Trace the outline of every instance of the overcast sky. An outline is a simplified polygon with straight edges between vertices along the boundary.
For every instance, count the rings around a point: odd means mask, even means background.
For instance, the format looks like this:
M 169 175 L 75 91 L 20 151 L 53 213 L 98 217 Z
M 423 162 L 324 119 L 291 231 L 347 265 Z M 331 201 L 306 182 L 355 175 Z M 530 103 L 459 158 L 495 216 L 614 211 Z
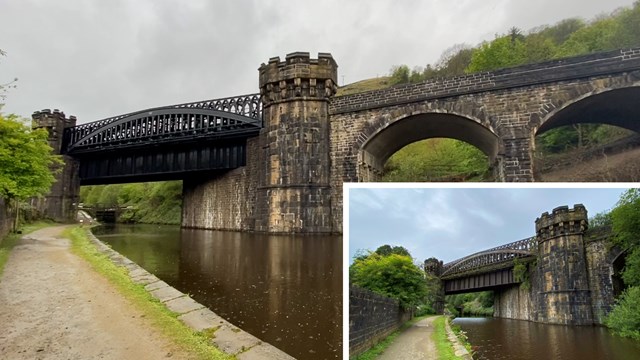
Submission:
M 402 246 L 409 250 L 413 257 L 421 262 L 430 257 L 435 257 L 446 262 L 480 251 L 535 235 L 535 219 L 545 212 L 550 212 L 558 206 L 582 204 L 586 207 L 589 217 L 614 207 L 624 189 L 616 188 L 577 189 L 569 188 L 430 188 L 350 188 L 349 193 L 349 232 L 349 263 L 358 249 L 374 250 L 383 245 Z M 369 184 L 356 186 L 377 186 Z
M 283 0 L 186 1 L 134 0 L 85 1 L 75 0 L 0 0 L 0 48 L 8 53 L 0 61 L 0 85 L 19 77 L 18 88 L 9 92 L 3 112 L 29 116 L 33 111 L 45 108 L 59 108 L 69 115 L 76 115 L 82 123 L 151 107 L 258 92 L 258 66 L 272 57 L 298 51 L 309 51 L 314 58 L 318 52 L 331 52 L 339 65 L 339 84 L 347 83 L 387 74 L 392 65 L 405 63 L 413 67 L 434 63 L 445 49 L 460 42 L 475 45 L 515 26 L 525 30 L 571 17 L 591 18 L 602 13 L 608 13 L 621 6 L 630 6 L 634 0 L 482 0 L 360 0 L 287 1 Z

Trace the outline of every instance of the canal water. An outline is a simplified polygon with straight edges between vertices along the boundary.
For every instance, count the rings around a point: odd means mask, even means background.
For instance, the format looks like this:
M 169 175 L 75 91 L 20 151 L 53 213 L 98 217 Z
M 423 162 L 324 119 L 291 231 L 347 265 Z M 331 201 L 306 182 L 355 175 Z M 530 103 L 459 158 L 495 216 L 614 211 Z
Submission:
M 188 229 L 181 229 L 177 226 L 139 225 L 119 225 L 94 228 L 94 233 L 99 239 L 169 284 L 193 298 L 233 324 L 299 359 L 338 359 L 342 357 L 342 238 L 335 236 L 285 236 Z
M 551 359 L 574 360 L 629 360 L 640 359 L 640 343 L 613 335 L 605 327 L 585 326 L 568 326 L 543 324 L 526 321 L 491 318 L 456 318 L 452 323 L 459 325 L 461 329 L 465 331 L 475 352 L 474 359 L 487 360 L 530 360 Z

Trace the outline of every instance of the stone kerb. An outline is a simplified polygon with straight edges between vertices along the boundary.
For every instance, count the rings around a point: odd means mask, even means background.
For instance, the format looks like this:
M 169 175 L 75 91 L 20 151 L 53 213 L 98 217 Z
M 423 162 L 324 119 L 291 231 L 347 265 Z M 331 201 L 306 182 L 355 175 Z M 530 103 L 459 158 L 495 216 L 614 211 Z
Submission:
M 95 237 L 88 229 L 87 232 L 88 236 L 100 252 L 108 256 L 113 263 L 126 268 L 132 281 L 145 286 L 145 290 L 161 302 L 170 310 L 178 314 L 178 319 L 194 331 L 201 331 L 209 329 L 215 329 L 212 343 L 223 352 L 234 356 L 240 360 L 272 359 L 277 360 L 289 360 L 294 358 L 273 346 L 240 329 L 189 297 L 148 272 L 132 261 L 114 250 Z

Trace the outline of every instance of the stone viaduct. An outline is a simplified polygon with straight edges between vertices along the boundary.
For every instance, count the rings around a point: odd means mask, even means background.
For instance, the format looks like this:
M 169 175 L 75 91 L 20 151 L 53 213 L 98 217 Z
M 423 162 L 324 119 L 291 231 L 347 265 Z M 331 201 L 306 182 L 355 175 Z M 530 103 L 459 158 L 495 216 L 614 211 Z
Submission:
M 535 222 L 536 236 L 477 253 L 445 264 L 433 258 L 425 261 L 425 270 L 441 280 L 441 295 L 490 290 L 494 290 L 494 316 L 547 323 L 574 325 L 584 325 L 601 324 L 613 305 L 615 296 L 620 293 L 622 285 L 619 274 L 624 265 L 624 252 L 612 245 L 609 239 L 612 235 L 611 230 L 605 227 L 588 231 L 587 211 L 583 205 L 576 205 L 572 208 L 565 206 L 554 209 L 551 214 L 544 212 Z M 517 263 L 521 268 L 520 275 L 516 275 L 514 269 Z M 442 312 L 442 302 L 437 306 Z
M 556 127 L 576 123 L 607 123 L 636 131 L 640 130 L 638 99 L 640 95 L 640 49 L 625 49 L 445 79 L 440 79 L 351 95 L 336 96 L 337 65 L 330 54 L 320 53 L 316 60 L 302 52 L 288 54 L 284 60 L 273 58 L 259 68 L 259 94 L 167 106 L 114 117 L 76 126 L 75 118 L 47 110 L 33 114 L 34 126 L 49 128 L 52 146 L 68 160 L 58 186 L 40 206 L 53 218 L 64 219 L 72 216 L 72 204 L 76 202 L 79 184 L 103 184 L 116 182 L 183 179 L 183 227 L 274 232 L 340 233 L 342 228 L 342 182 L 380 181 L 385 161 L 403 146 L 421 139 L 447 137 L 465 141 L 479 148 L 488 156 L 496 179 L 500 181 L 535 181 L 532 154 L 535 135 Z

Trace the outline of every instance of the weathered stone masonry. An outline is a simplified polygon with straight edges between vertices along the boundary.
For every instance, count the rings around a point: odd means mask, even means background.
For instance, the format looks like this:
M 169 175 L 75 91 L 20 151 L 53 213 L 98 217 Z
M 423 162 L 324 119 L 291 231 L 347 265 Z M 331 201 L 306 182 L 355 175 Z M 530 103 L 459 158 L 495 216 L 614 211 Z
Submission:
M 263 126 L 258 137 L 248 141 L 246 167 L 225 173 L 211 173 L 209 178 L 195 178 L 185 173 L 183 226 L 273 232 L 319 233 L 342 232 L 343 182 L 380 181 L 384 164 L 390 155 L 411 142 L 434 137 L 450 137 L 468 142 L 487 154 L 496 179 L 500 181 L 534 181 L 535 175 L 532 160 L 535 135 L 552 128 L 577 122 L 608 123 L 640 132 L 640 108 L 635 104 L 640 95 L 640 49 L 626 49 L 446 79 L 441 79 L 351 95 L 336 97 L 337 64 L 329 54 L 319 54 L 317 59 L 311 59 L 308 53 L 297 52 L 287 55 L 284 61 L 274 57 L 259 68 L 260 90 L 263 107 Z M 73 121 L 57 114 L 34 113 L 35 126 L 48 126 L 55 149 L 60 149 L 61 130 Z M 65 170 L 67 189 L 54 189 L 50 198 L 59 197 L 60 204 L 53 206 L 62 209 L 49 215 L 57 219 L 78 194 L 70 168 Z
M 37 211 L 45 217 L 56 221 L 65 222 L 74 221 L 76 216 L 75 212 L 77 204 L 79 200 L 79 192 L 80 182 L 78 174 L 79 163 L 70 156 L 62 155 L 64 163 L 62 170 L 56 176 L 57 181 L 53 184 L 49 194 L 41 198 L 32 198 L 31 204 Z M 45 128 L 49 133 L 48 143 L 52 147 L 54 154 L 59 154 L 63 153 L 63 134 L 65 128 L 75 126 L 77 119 L 73 116 L 66 118 L 64 113 L 56 109 L 52 113 L 50 109 L 46 109 L 32 114 L 34 129 L 41 128 Z
M 565 206 L 554 209 L 552 213 L 544 213 L 536 222 L 538 249 L 537 260 L 529 270 L 530 288 L 515 286 L 495 289 L 494 315 L 498 317 L 571 325 L 580 325 L 603 324 L 604 316 L 610 311 L 614 301 L 613 286 L 611 277 L 613 260 L 622 252 L 616 248 L 611 248 L 607 238 L 611 236 L 610 232 L 603 234 L 584 236 L 587 229 L 587 212 L 583 205 L 576 205 L 571 209 Z
M 400 308 L 398 301 L 355 286 L 350 286 L 349 299 L 349 352 L 350 356 L 356 355 L 366 350 L 391 333 L 396 330 L 405 322 L 411 318 L 411 313 L 403 310 Z

